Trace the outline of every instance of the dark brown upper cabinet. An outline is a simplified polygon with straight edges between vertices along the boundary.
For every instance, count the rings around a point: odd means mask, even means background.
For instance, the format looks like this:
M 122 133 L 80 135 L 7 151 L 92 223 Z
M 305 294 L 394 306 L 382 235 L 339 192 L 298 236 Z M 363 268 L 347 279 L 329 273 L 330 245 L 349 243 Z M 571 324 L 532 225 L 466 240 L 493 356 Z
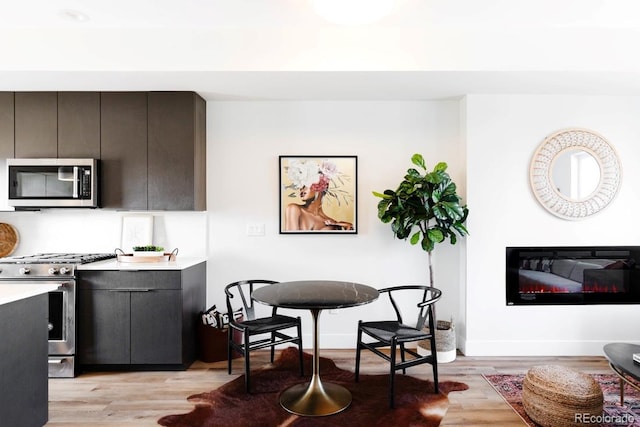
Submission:
M 101 207 L 108 208 L 139 210 L 147 210 L 147 92 L 103 92 L 101 96 Z
M 14 157 L 14 124 L 15 120 L 14 115 L 14 92 L 0 92 L 0 158 L 4 163 L 5 159 Z
M 190 92 L 0 92 L 0 158 L 100 158 L 100 207 L 130 210 L 206 210 L 206 103 L 197 93 Z
M 149 210 L 206 210 L 206 205 L 206 123 L 206 105 L 204 100 L 195 92 L 149 92 L 148 97 L 148 204 Z
M 57 92 L 15 92 L 15 158 L 35 158 L 40 157 L 57 158 Z
M 14 157 L 14 125 L 15 121 L 14 114 L 14 92 L 0 92 L 0 209 L 4 209 L 7 202 L 7 191 L 8 187 L 6 169 L 6 159 Z
M 100 158 L 100 92 L 58 92 L 58 133 L 57 158 Z

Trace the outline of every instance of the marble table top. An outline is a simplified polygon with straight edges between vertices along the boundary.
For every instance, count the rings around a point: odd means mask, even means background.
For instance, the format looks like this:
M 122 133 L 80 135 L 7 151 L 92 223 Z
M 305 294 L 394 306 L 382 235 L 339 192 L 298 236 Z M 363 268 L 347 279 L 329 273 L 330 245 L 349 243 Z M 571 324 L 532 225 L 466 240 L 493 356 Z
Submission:
M 298 309 L 333 309 L 363 305 L 371 302 L 377 299 L 379 295 L 378 291 L 372 287 L 352 282 L 320 280 L 304 280 L 300 281 L 282 282 L 256 289 L 251 296 L 260 303 L 278 307 Z

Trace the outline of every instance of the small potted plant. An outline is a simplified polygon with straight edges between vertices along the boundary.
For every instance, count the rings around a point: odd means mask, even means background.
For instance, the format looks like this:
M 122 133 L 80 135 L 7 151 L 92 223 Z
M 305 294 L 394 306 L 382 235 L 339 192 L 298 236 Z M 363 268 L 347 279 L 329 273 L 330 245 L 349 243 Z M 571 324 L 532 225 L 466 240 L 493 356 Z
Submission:
M 373 192 L 375 196 L 382 199 L 378 204 L 378 217 L 384 223 L 390 223 L 395 237 L 408 241 L 413 245 L 420 243 L 421 248 L 428 254 L 428 261 L 430 286 L 434 287 L 434 275 L 432 263 L 432 252 L 437 244 L 448 239 L 451 244 L 457 244 L 457 235 L 464 236 L 469 234 L 464 224 L 468 214 L 467 205 L 462 205 L 456 186 L 446 171 L 448 165 L 443 162 L 437 163 L 432 171 L 427 170 L 422 154 L 413 154 L 411 161 L 423 171 L 422 173 L 411 167 L 395 191 L 387 189 L 383 193 Z M 438 362 L 448 362 L 455 359 L 456 347 L 454 325 L 452 321 L 437 321 L 436 340 Z
M 164 255 L 164 248 L 160 246 L 150 245 L 143 246 L 133 246 L 133 255 L 136 256 L 155 256 L 153 257 Z

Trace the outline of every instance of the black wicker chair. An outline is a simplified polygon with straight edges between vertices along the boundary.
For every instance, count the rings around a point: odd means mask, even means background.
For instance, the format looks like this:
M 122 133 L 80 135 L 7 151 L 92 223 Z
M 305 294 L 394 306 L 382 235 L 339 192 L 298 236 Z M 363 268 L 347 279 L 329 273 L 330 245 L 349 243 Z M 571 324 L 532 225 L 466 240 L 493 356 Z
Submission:
M 247 280 L 231 283 L 225 287 L 226 301 L 229 319 L 228 338 L 228 373 L 232 374 L 232 359 L 233 351 L 240 353 L 244 358 L 246 392 L 250 393 L 250 351 L 271 347 L 271 362 L 274 362 L 275 346 L 291 342 L 297 344 L 299 351 L 300 375 L 303 376 L 303 349 L 302 344 L 301 321 L 300 317 L 293 317 L 277 314 L 277 307 L 272 308 L 270 316 L 257 317 L 253 299 L 250 296 L 256 287 L 278 283 L 270 280 Z M 242 342 L 238 343 L 233 339 L 235 330 L 242 334 Z M 297 335 L 291 335 L 281 332 L 290 328 L 297 328 Z M 234 319 L 234 313 L 238 311 L 242 309 L 243 317 L 239 319 Z M 263 336 L 263 338 L 253 339 L 257 336 Z
M 394 396 L 395 372 L 401 368 L 406 375 L 406 368 L 426 363 L 432 364 L 435 393 L 439 393 L 435 336 L 434 304 L 441 298 L 441 291 L 432 287 L 421 285 L 403 285 L 379 290 L 380 294 L 387 294 L 396 314 L 396 320 L 371 321 L 367 322 L 359 321 L 358 325 L 355 376 L 355 381 L 359 380 L 360 357 L 362 349 L 367 349 L 391 363 L 390 364 L 389 406 L 394 408 Z M 404 319 L 408 319 L 405 309 L 403 314 L 398 301 L 403 293 L 406 297 L 419 299 L 414 309 L 417 322 L 406 325 Z M 405 344 L 424 340 L 430 340 L 431 355 L 422 356 L 410 348 L 406 348 Z M 379 349 L 383 347 L 390 347 L 390 353 L 387 354 Z M 397 351 L 399 347 L 401 360 L 397 362 Z M 363 341 L 363 334 L 366 335 L 367 342 Z M 425 322 L 429 329 L 424 331 Z

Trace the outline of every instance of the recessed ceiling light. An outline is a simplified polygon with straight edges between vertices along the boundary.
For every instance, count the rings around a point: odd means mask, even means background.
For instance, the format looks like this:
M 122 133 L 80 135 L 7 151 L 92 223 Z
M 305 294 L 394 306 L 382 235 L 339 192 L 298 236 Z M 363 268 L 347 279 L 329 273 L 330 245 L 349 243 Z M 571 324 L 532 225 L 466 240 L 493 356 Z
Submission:
M 346 25 L 355 25 L 370 24 L 378 21 L 390 13 L 394 6 L 395 0 L 312 0 L 313 5 L 315 12 L 331 23 Z
M 66 19 L 74 22 L 81 23 L 86 22 L 90 19 L 88 15 L 80 11 L 76 10 L 67 9 L 61 11 L 61 15 Z

